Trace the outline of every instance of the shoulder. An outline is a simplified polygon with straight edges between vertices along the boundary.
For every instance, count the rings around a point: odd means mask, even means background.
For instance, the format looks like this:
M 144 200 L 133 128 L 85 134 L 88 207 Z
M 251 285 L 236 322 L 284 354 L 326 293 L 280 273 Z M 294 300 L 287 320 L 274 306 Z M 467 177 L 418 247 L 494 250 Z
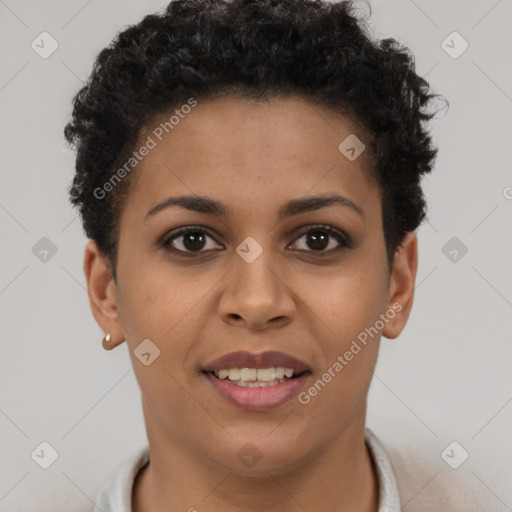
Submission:
M 476 477 L 467 461 L 455 469 L 449 466 L 441 456 L 442 449 L 434 443 L 430 445 L 421 445 L 397 446 L 385 445 L 396 478 L 402 509 L 406 512 L 421 512 L 433 510 L 444 510 L 452 512 L 480 512 L 498 506 L 498 502 L 486 486 Z

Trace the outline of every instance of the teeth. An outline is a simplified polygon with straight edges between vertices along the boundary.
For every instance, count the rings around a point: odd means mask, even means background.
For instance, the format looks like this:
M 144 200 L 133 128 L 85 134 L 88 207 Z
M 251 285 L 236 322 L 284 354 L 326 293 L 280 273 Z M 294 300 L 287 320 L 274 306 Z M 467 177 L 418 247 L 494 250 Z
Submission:
M 273 368 L 267 368 L 263 369 L 258 369 L 257 372 L 257 377 L 253 380 L 257 380 L 261 382 L 268 382 L 273 381 L 276 377 L 276 373 Z M 283 375 L 284 377 L 284 373 L 283 371 Z
M 252 382 L 248 382 L 241 380 L 235 383 L 235 384 L 241 387 L 252 387 L 250 388 L 259 387 L 270 387 L 279 384 L 278 380 L 273 380 L 269 382 L 258 382 L 260 381 Z
M 229 372 L 228 373 L 228 376 L 229 380 L 234 381 L 238 380 L 241 378 L 240 373 L 241 375 L 241 370 L 239 369 L 230 369 L 225 371 Z
M 240 370 L 240 378 L 241 380 L 246 382 L 251 381 L 256 381 L 257 379 L 257 375 L 259 370 L 252 368 L 243 368 L 241 369 Z
M 284 378 L 285 374 L 285 369 L 282 367 L 276 367 L 275 370 L 275 378 L 280 379 Z M 293 375 L 293 371 L 294 370 L 288 369 L 292 371 L 292 375 Z
M 254 368 L 237 368 L 223 369 L 213 372 L 217 377 L 222 380 L 238 381 L 237 384 L 244 387 L 263 387 L 267 385 L 275 385 L 285 378 L 291 378 L 294 374 L 294 370 L 290 368 L 278 367 L 270 367 L 268 368 L 262 368 L 258 369 Z

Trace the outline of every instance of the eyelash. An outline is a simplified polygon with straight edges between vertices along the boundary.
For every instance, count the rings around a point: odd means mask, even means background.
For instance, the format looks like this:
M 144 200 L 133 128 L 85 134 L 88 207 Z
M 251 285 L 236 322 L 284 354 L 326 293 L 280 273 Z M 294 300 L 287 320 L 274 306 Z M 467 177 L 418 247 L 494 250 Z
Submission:
M 313 231 L 321 231 L 334 238 L 340 245 L 340 247 L 326 251 L 306 251 L 300 250 L 300 252 L 314 253 L 321 256 L 342 250 L 343 248 L 350 249 L 354 248 L 352 241 L 346 234 L 328 225 L 317 224 L 311 226 L 299 235 L 296 240 Z M 162 248 L 182 257 L 193 257 L 197 254 L 208 252 L 203 250 L 197 251 L 182 251 L 171 246 L 171 242 L 179 237 L 192 232 L 201 232 L 207 234 L 210 238 L 215 239 L 212 233 L 206 228 L 202 226 L 187 226 L 169 236 L 164 237 L 159 243 Z

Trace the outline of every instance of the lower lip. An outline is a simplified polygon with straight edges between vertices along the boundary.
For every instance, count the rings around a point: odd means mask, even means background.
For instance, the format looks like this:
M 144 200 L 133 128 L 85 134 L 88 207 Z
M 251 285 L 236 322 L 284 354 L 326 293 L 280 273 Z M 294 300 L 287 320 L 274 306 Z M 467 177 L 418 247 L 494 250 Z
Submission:
M 232 404 L 242 409 L 254 411 L 259 411 L 280 406 L 287 402 L 297 395 L 300 390 L 309 376 L 311 372 L 305 372 L 299 377 L 285 381 L 284 383 L 266 387 L 242 387 L 232 383 L 228 380 L 222 380 L 209 373 L 203 373 L 218 394 Z

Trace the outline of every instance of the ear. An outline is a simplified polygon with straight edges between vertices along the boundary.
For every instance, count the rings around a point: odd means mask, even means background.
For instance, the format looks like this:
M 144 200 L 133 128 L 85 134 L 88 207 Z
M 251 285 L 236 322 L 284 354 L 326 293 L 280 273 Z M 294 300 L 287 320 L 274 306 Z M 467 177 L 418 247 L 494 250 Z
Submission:
M 393 339 L 399 336 L 406 324 L 412 307 L 414 295 L 415 282 L 418 262 L 417 239 L 416 235 L 412 232 L 408 232 L 404 240 L 395 253 L 395 257 L 390 278 L 387 310 L 396 312 L 395 316 L 387 322 L 381 334 L 389 339 Z
M 118 313 L 118 306 L 116 285 L 113 278 L 111 268 L 108 260 L 104 254 L 100 251 L 95 241 L 91 239 L 86 245 L 85 250 L 83 267 L 86 280 L 90 306 L 94 317 L 98 324 L 105 333 L 110 333 L 111 339 L 109 344 L 112 348 L 118 345 L 124 341 L 124 336 L 122 327 L 119 322 Z

